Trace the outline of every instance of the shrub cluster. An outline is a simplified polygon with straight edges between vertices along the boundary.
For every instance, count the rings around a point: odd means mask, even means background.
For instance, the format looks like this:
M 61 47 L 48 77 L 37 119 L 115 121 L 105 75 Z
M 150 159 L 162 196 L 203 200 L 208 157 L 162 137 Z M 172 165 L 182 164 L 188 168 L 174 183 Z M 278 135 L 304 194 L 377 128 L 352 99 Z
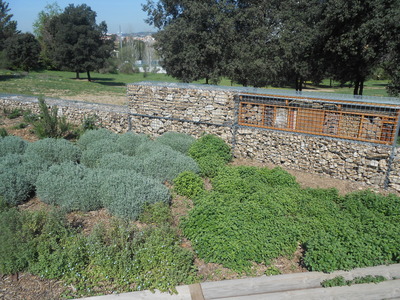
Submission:
M 194 198 L 204 191 L 205 191 L 203 181 L 201 177 L 193 172 L 189 171 L 184 171 L 175 178 L 173 182 L 174 184 L 174 190 L 180 195 L 185 196 L 189 198 Z
M 180 152 L 185 155 L 189 153 L 188 152 L 190 148 L 195 141 L 195 138 L 189 135 L 183 133 L 173 132 L 167 132 L 156 138 L 156 141 L 162 144 L 170 146 L 173 149 Z
M 23 154 L 28 144 L 28 142 L 24 141 L 22 138 L 14 136 L 6 136 L 4 137 L 0 137 L 0 157 L 2 157 L 8 154 Z
M 214 135 L 204 135 L 191 145 L 188 152 L 191 157 L 195 159 L 199 166 L 200 167 L 201 175 L 207 177 L 211 177 L 215 176 L 220 168 L 221 168 L 232 159 L 231 148 L 222 139 Z
M 400 198 L 393 195 L 387 196 L 377 195 L 369 191 L 340 196 L 335 189 L 301 189 L 292 175 L 278 168 L 273 169 L 249 167 L 232 167 L 224 166 L 211 180 L 214 190 L 202 193 L 195 199 L 195 205 L 187 217 L 182 223 L 184 234 L 189 238 L 200 257 L 208 262 L 221 263 L 225 266 L 237 271 L 248 271 L 252 262 L 269 264 L 270 259 L 293 254 L 299 244 L 303 244 L 306 249 L 304 262 L 309 270 L 329 272 L 339 269 L 349 269 L 374 265 L 399 262 L 400 229 L 398 225 L 399 217 Z
M 41 211 L 30 212 L 26 211 L 22 212 L 14 208 L 5 208 L 0 211 L 0 250 L 2 254 L 0 258 L 0 274 L 12 274 L 18 272 L 27 271 L 45 278 L 61 280 L 67 285 L 72 284 L 76 290 L 65 296 L 74 298 L 99 294 L 112 290 L 116 292 L 123 292 L 147 289 L 174 292 L 177 285 L 193 283 L 195 276 L 193 265 L 193 254 L 188 250 L 181 248 L 177 234 L 166 221 L 159 227 L 148 226 L 140 230 L 130 223 L 114 219 L 106 226 L 98 224 L 89 235 L 84 234 L 69 226 L 63 213 L 56 211 L 47 212 Z M 148 211 L 149 219 L 159 219 Z

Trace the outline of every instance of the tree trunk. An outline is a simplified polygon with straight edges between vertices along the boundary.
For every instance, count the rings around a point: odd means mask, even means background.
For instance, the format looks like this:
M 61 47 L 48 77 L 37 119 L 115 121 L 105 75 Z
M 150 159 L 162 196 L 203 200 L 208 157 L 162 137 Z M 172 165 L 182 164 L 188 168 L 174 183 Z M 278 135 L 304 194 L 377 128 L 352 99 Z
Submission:
M 355 84 L 353 92 L 353 95 L 359 95 L 359 87 L 360 81 L 357 79 L 354 84 Z
M 206 84 L 209 84 L 209 78 L 208 77 L 204 78 L 206 79 Z
M 87 75 L 88 81 L 91 81 L 90 72 L 91 71 L 87 71 Z
M 80 79 L 79 71 L 76 71 L 76 79 Z
M 296 91 L 300 91 L 301 93 L 302 89 L 303 81 L 302 77 L 296 77 L 295 82 L 295 87 Z
M 359 93 L 359 95 L 363 95 L 364 84 L 364 80 L 363 78 L 360 82 Z

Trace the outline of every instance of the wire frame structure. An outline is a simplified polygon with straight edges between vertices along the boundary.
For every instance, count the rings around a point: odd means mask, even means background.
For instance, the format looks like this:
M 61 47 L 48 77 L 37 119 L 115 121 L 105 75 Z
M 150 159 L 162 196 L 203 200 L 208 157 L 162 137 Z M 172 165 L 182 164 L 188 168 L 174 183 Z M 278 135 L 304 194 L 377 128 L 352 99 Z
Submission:
M 399 119 L 400 105 L 346 100 L 313 98 L 300 96 L 255 94 L 250 94 L 242 93 L 237 96 L 236 100 L 238 103 L 238 125 L 318 135 L 337 138 L 354 140 L 382 144 L 392 145 L 396 137 L 396 130 Z

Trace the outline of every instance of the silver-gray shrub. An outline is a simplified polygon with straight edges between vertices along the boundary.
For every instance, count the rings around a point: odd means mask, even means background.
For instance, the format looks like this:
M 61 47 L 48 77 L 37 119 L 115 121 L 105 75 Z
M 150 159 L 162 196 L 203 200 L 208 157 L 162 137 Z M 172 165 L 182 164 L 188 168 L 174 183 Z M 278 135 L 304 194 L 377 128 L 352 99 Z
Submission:
M 142 169 L 138 170 L 142 174 L 156 179 L 162 182 L 167 181 L 171 182 L 176 177 L 183 171 L 191 171 L 195 173 L 199 173 L 199 168 L 196 162 L 191 158 L 177 151 L 166 145 L 156 142 L 147 142 L 138 147 L 138 155 L 137 157 L 143 160 Z
M 72 162 L 77 162 L 80 160 L 81 152 L 79 148 L 68 141 L 64 139 L 48 138 L 31 143 L 29 143 L 25 151 L 24 156 L 25 160 L 26 160 L 25 164 L 32 183 L 36 181 L 37 176 L 43 171 L 47 171 L 49 167 L 55 164 L 59 164 L 65 162 L 71 161 Z
M 189 149 L 194 142 L 195 142 L 195 138 L 189 135 L 184 133 L 172 132 L 167 132 L 156 138 L 156 141 L 163 144 L 170 146 L 171 148 L 184 154 L 187 154 Z
M 51 166 L 48 171 L 40 174 L 36 182 L 36 191 L 39 198 L 45 203 L 62 207 L 69 211 L 77 211 L 75 210 L 87 211 L 99 209 L 102 206 L 100 200 L 100 189 L 101 181 L 104 175 L 100 172 L 72 162 L 66 162 L 59 165 Z
M 27 142 L 21 138 L 16 136 L 6 136 L 1 138 L 0 139 L 0 157 L 2 157 L 8 154 L 23 154 L 28 144 L 28 142 Z
M 101 157 L 98 162 L 96 166 L 98 168 L 112 170 L 116 171 L 119 170 L 131 170 L 139 172 L 144 168 L 142 159 L 122 154 L 123 153 L 110 153 L 112 154 L 107 154 Z
M 119 145 L 121 149 L 121 153 L 125 154 L 126 155 L 132 156 L 136 155 L 136 151 L 139 146 L 144 143 L 150 141 L 150 139 L 147 135 L 141 134 L 137 134 L 132 132 L 128 132 L 118 136 L 117 142 Z
M 9 204 L 13 206 L 17 205 L 27 200 L 32 192 L 33 188 L 32 184 L 31 184 L 24 165 L 24 159 L 22 155 L 18 154 L 9 154 L 0 158 L 0 196 L 3 196 L 4 200 Z
M 136 220 L 146 205 L 161 202 L 167 203 L 170 198 L 170 194 L 168 188 L 163 185 L 152 178 L 146 177 L 134 171 L 122 170 L 112 172 L 105 172 L 101 187 L 101 197 L 103 206 L 107 208 L 110 212 L 112 214 L 125 219 Z
M 118 143 L 111 139 L 102 139 L 89 144 L 86 149 L 82 153 L 81 159 L 81 163 L 88 167 L 92 168 L 97 166 L 98 162 L 103 156 L 107 154 L 116 153 L 122 151 Z
M 118 135 L 115 133 L 103 128 L 99 128 L 101 129 L 89 130 L 85 131 L 85 133 L 78 139 L 77 144 L 82 150 L 86 150 L 90 144 L 91 144 L 100 140 L 107 139 L 105 140 L 115 141 L 118 139 Z

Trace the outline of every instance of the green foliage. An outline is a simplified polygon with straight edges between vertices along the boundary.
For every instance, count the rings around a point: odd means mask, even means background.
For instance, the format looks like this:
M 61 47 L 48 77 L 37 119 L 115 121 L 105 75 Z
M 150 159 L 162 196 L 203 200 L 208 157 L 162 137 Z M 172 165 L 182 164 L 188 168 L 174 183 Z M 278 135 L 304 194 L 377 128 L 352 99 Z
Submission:
M 7 118 L 11 119 L 15 119 L 21 116 L 23 116 L 23 110 L 19 108 L 16 108 L 11 111 L 6 111 L 8 110 L 4 109 L 5 115 L 6 113 Z
M 205 135 L 200 138 L 195 142 L 192 145 L 189 150 L 189 155 L 196 160 L 203 157 L 214 154 L 218 156 L 227 163 L 231 161 L 232 157 L 231 150 L 229 146 L 225 141 L 218 137 L 214 135 Z
M 107 33 L 107 26 L 104 21 L 96 25 L 96 13 L 90 7 L 85 4 L 75 6 L 71 4 L 66 7 L 62 13 L 54 15 L 45 24 L 46 39 L 44 41 L 49 51 L 49 56 L 59 68 L 76 72 L 78 79 L 80 72 L 87 72 L 89 82 L 90 80 L 90 71 L 102 68 L 105 64 L 106 60 L 110 57 L 113 47 L 113 41 L 109 39 L 105 38 Z
M 82 150 L 86 150 L 90 144 L 105 139 L 111 141 L 116 141 L 118 137 L 118 135 L 106 129 L 102 128 L 98 129 L 85 131 L 83 135 L 81 136 L 77 142 L 77 144 Z
M 303 244 L 306 250 L 304 262 L 309 270 L 329 272 L 340 269 L 348 270 L 353 268 L 398 262 L 400 257 L 398 248 L 400 232 L 397 225 L 398 217 L 399 198 L 393 195 L 387 196 L 377 195 L 369 191 L 351 194 L 341 197 L 335 189 L 301 189 L 292 176 L 279 168 L 272 169 L 249 167 L 225 167 L 221 168 L 212 180 L 213 191 L 202 193 L 194 199 L 196 204 L 182 224 L 183 232 L 191 241 L 196 252 L 204 261 L 219 263 L 236 271 L 247 272 L 251 266 L 250 262 L 268 263 L 270 259 L 293 254 L 299 243 Z
M 0 161 L 0 195 L 4 197 L 4 201 L 9 205 L 14 206 L 19 204 L 23 202 L 28 199 L 31 194 L 33 187 L 30 181 L 27 170 L 23 164 L 23 156 L 16 154 L 9 154 L 2 157 Z
M 195 138 L 187 134 L 175 132 L 167 132 L 156 138 L 156 141 L 163 144 L 170 146 L 173 149 L 182 153 L 183 154 L 187 154 L 191 145 L 195 142 Z
M 25 141 L 21 138 L 16 136 L 7 136 L 0 138 L 0 157 L 10 154 L 23 154 L 28 144 L 29 143 Z
M 281 271 L 275 266 L 270 266 L 270 268 L 269 266 L 265 272 L 265 275 L 270 276 L 277 275 L 281 274 Z
M 63 208 L 67 211 L 73 211 L 77 210 L 86 211 L 95 210 L 101 207 L 99 192 L 102 178 L 101 172 L 92 170 L 87 168 L 82 165 L 78 165 L 72 162 L 66 162 L 59 165 L 54 165 L 46 172 L 40 174 L 36 182 L 36 188 L 37 194 L 42 201 L 46 203 L 59 206 Z
M 384 277 L 382 276 L 378 276 L 366 275 L 368 276 L 358 277 L 353 278 L 355 279 L 349 280 L 345 280 L 343 276 L 337 276 L 331 279 L 328 279 L 321 282 L 321 286 L 327 288 L 327 287 L 344 286 L 350 286 L 354 284 L 373 283 L 377 283 L 382 282 L 388 280 Z
M 160 202 L 168 203 L 170 196 L 168 188 L 155 180 L 144 176 L 133 171 L 119 170 L 105 176 L 102 182 L 100 190 L 102 203 L 112 214 L 122 218 L 135 220 L 144 209 L 145 205 Z
M 226 161 L 217 154 L 211 154 L 195 159 L 200 169 L 200 175 L 204 177 L 208 177 L 212 178 L 213 177 L 220 172 L 220 169 L 224 168 L 226 164 Z
M 189 198 L 194 198 L 200 194 L 205 191 L 204 186 L 204 184 L 202 178 L 198 175 L 192 172 L 188 171 L 185 171 L 180 174 L 173 180 L 174 186 L 174 190 L 180 195 L 185 196 Z
M 143 211 L 139 216 L 138 220 L 143 223 L 157 225 L 166 225 L 171 223 L 172 221 L 172 217 L 169 205 L 167 203 L 161 202 L 156 202 L 158 203 L 151 204 L 146 206 Z
M 6 129 L 4 128 L 0 128 L 0 137 L 4 137 L 8 136 L 8 133 Z
M 30 251 L 29 245 L 21 232 L 23 224 L 23 217 L 19 211 L 15 208 L 9 208 L 11 209 L 0 210 L 0 232 L 1 230 L 0 239 L 0 274 L 7 275 L 16 273 L 24 270 L 28 264 L 28 254 Z
M 337 276 L 331 279 L 328 279 L 321 282 L 321 286 L 326 288 L 327 287 L 344 286 L 348 285 L 347 284 L 347 282 L 343 276 Z
M 53 106 L 50 111 L 44 99 L 41 95 L 38 99 L 39 103 L 40 113 L 39 120 L 34 123 L 34 130 L 38 137 L 43 138 L 58 138 L 64 136 L 70 130 L 70 126 L 67 122 L 65 116 L 59 117 L 58 114 L 58 108 L 55 106 Z
M 98 117 L 95 115 L 90 115 L 85 117 L 81 125 L 82 129 L 84 132 L 88 130 L 94 130 L 98 129 L 98 126 L 96 124 L 97 120 L 98 122 Z
M 12 68 L 21 69 L 25 71 L 29 71 L 39 67 L 39 63 L 40 45 L 32 33 L 18 33 L 6 41 L 6 45 L 5 50 L 7 57 L 11 64 Z

